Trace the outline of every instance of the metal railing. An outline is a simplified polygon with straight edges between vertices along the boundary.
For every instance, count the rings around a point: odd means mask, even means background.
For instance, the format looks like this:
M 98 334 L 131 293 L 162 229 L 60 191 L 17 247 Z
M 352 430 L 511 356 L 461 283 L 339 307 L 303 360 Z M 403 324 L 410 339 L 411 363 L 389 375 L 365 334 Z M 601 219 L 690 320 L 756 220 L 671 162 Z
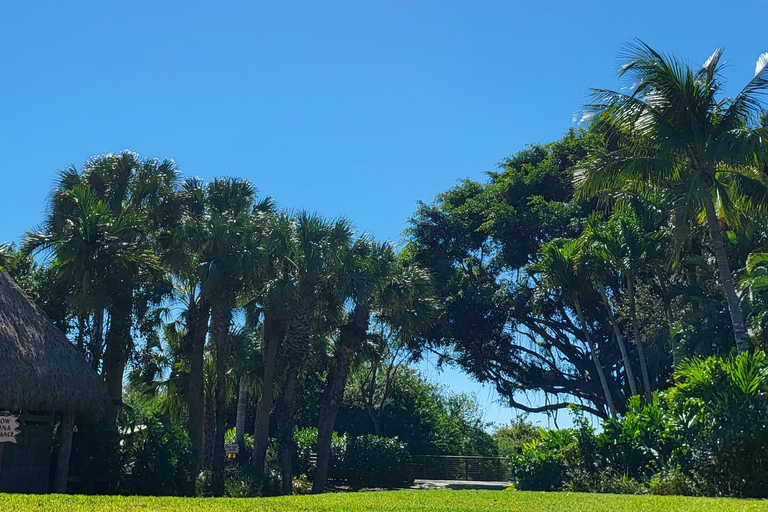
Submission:
M 411 457 L 411 469 L 413 477 L 417 479 L 459 480 L 502 481 L 509 481 L 508 457 L 463 456 L 445 455 L 417 455 Z

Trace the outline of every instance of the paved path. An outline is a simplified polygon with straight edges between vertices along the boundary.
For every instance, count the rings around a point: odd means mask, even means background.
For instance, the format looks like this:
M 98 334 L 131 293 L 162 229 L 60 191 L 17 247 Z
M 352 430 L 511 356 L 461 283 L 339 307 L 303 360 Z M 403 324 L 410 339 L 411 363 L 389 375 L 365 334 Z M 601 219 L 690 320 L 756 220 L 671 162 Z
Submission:
M 512 485 L 511 482 L 487 481 L 448 480 L 434 480 L 416 479 L 411 489 L 451 489 L 455 490 L 468 489 L 503 490 Z

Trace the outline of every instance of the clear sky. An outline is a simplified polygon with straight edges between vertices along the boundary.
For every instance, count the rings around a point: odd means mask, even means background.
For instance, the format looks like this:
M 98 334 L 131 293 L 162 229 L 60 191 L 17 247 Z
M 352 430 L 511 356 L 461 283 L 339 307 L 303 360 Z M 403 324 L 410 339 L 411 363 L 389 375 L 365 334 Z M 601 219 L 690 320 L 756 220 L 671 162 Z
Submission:
M 569 128 L 590 87 L 615 87 L 614 74 L 622 45 L 636 37 L 698 65 L 718 46 L 726 46 L 727 75 L 734 90 L 751 79 L 758 54 L 768 50 L 764 21 L 768 15 L 768 0 L 674 2 L 560 1 L 278 1 L 93 1 L 43 2 L 5 2 L 0 29 L 0 240 L 17 241 L 23 232 L 42 220 L 43 208 L 56 171 L 69 164 L 79 165 L 93 155 L 130 148 L 146 156 L 174 158 L 186 173 L 205 177 L 233 175 L 251 179 L 264 195 L 273 195 L 284 208 L 310 208 L 328 216 L 346 216 L 376 237 L 396 239 L 419 200 L 426 201 L 464 176 L 479 179 L 504 157 L 530 144 L 553 141 Z M 514 413 L 493 403 L 496 397 L 455 371 L 432 375 L 457 390 L 478 390 L 491 421 L 504 421 Z

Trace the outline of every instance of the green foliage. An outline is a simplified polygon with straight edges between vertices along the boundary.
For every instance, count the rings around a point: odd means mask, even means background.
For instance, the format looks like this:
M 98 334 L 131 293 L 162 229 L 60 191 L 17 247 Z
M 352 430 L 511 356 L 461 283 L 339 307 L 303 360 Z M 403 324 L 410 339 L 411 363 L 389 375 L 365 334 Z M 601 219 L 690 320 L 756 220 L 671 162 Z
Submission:
M 253 477 L 243 472 L 238 472 L 226 475 L 225 480 L 225 496 L 235 498 L 247 498 L 257 496 L 259 488 Z
M 676 495 L 691 496 L 696 494 L 696 488 L 695 483 L 692 478 L 684 473 L 678 466 L 657 473 L 652 477 L 649 483 L 649 493 L 657 495 Z
M 355 437 L 334 433 L 332 438 L 331 455 L 329 463 L 329 479 L 338 482 L 357 487 L 399 487 L 411 481 L 409 466 L 410 455 L 406 446 L 396 438 L 389 438 L 370 435 Z M 317 428 L 308 428 L 297 431 L 294 436 L 297 449 L 297 460 L 294 468 L 298 474 L 312 475 L 314 468 L 309 460 L 317 441 Z
M 538 437 L 539 429 L 536 425 L 529 421 L 525 415 L 520 415 L 515 418 L 505 425 L 500 426 L 493 432 L 493 436 L 498 448 L 499 455 L 513 457 L 521 453 L 525 444 L 529 443 Z
M 132 418 L 130 422 L 123 422 L 121 438 L 122 456 L 125 472 L 120 482 L 119 491 L 124 494 L 159 495 L 170 495 L 181 496 L 187 494 L 192 471 L 191 446 L 187 433 L 178 425 L 159 415 L 140 418 Z
M 642 404 L 639 396 L 632 398 L 623 417 L 603 420 L 599 433 L 582 418 L 576 417 L 576 429 L 542 430 L 535 439 L 524 444 L 521 452 L 512 458 L 511 472 L 520 490 L 551 490 L 568 489 L 576 491 L 621 492 L 635 488 L 639 492 L 647 490 L 656 494 L 700 494 L 763 497 L 768 496 L 768 436 L 765 426 L 768 421 L 768 359 L 762 352 L 684 361 L 676 375 L 679 382 L 667 392 L 654 394 L 652 403 Z
M 695 476 L 707 486 L 711 493 L 755 497 L 768 497 L 768 431 L 765 426 L 768 422 L 768 360 L 762 351 L 723 358 L 693 359 L 683 363 L 676 374 L 680 382 L 670 392 L 670 401 L 680 428 L 691 448 L 692 465 Z
M 343 469 L 340 476 L 350 484 L 356 487 L 399 487 L 412 482 L 408 466 L 409 454 L 406 446 L 396 438 L 388 438 L 371 435 L 349 438 L 343 463 Z

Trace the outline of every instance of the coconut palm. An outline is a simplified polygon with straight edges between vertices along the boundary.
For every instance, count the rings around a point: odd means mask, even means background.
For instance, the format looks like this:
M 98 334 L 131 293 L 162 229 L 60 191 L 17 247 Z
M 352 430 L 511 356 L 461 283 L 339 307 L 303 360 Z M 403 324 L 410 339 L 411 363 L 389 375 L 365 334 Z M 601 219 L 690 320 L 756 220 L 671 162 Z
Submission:
M 555 240 L 543 245 L 540 251 L 539 260 L 528 268 L 530 274 L 539 277 L 539 287 L 547 291 L 556 291 L 562 294 L 563 298 L 569 301 L 575 311 L 596 370 L 609 412 L 614 418 L 617 413 L 614 402 L 596 345 L 591 335 L 583 310 L 583 299 L 588 290 L 585 286 L 585 279 L 576 273 L 579 244 L 577 240 Z
M 628 47 L 626 64 L 619 70 L 619 77 L 629 79 L 629 90 L 625 92 L 599 89 L 593 91 L 593 102 L 585 107 L 595 115 L 594 128 L 605 134 L 610 150 L 592 155 L 576 180 L 580 196 L 588 196 L 608 191 L 629 191 L 641 194 L 661 190 L 667 191 L 673 198 L 677 223 L 680 227 L 696 217 L 707 224 L 722 286 L 727 300 L 737 348 L 741 353 L 749 350 L 743 317 L 734 285 L 723 239 L 721 222 L 732 224 L 739 222 L 739 213 L 751 210 L 761 212 L 766 209 L 768 194 L 761 168 L 768 162 L 767 130 L 758 126 L 759 115 L 763 109 L 762 95 L 768 90 L 768 53 L 759 58 L 754 78 L 732 99 L 722 97 L 722 50 L 718 48 L 699 70 L 695 69 L 674 57 L 660 54 L 639 40 Z

